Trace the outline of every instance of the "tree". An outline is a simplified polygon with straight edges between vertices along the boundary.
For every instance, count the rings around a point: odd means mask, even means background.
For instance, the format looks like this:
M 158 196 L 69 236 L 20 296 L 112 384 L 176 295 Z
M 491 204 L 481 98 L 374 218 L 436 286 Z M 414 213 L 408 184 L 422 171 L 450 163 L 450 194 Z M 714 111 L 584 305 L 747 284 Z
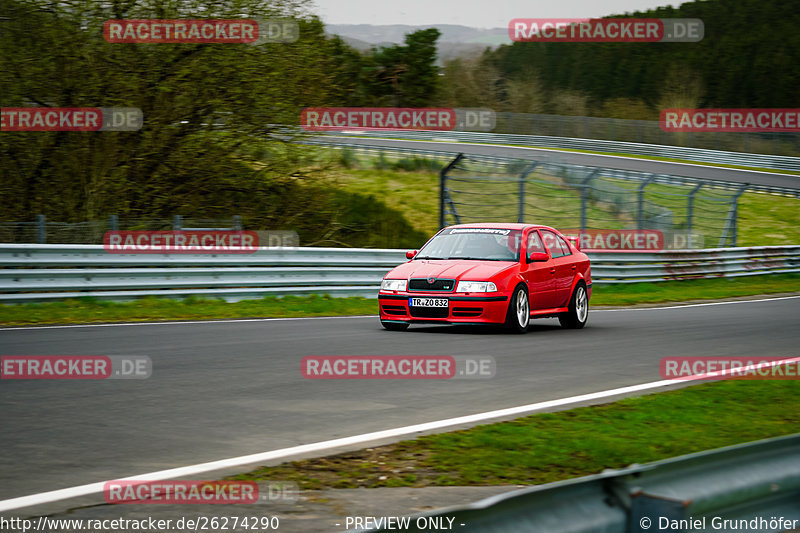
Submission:
M 297 169 L 292 153 L 300 148 L 280 142 L 273 134 L 284 124 L 297 123 L 300 107 L 325 104 L 337 90 L 328 55 L 330 44 L 318 19 L 304 15 L 303 2 L 292 0 L 229 0 L 196 0 L 180 3 L 163 0 L 143 3 L 120 0 L 3 0 L 0 64 L 0 92 L 3 107 L 137 107 L 144 113 L 144 127 L 138 132 L 5 132 L 0 135 L 0 204 L 5 220 L 24 220 L 39 212 L 65 221 L 93 219 L 111 212 L 129 216 L 164 215 L 202 207 L 207 213 L 227 208 L 232 197 L 247 197 L 275 186 L 276 180 L 288 180 Z M 300 22 L 300 37 L 297 42 L 264 44 L 110 44 L 102 38 L 102 24 L 107 19 L 182 18 L 269 18 L 288 17 Z M 254 154 L 271 153 L 265 162 Z
M 390 47 L 384 47 L 373 52 L 373 59 L 376 69 L 372 92 L 383 104 L 401 107 L 425 107 L 435 100 L 439 84 L 439 71 L 436 65 L 436 42 L 440 35 L 439 29 L 431 28 L 414 32 L 405 36 L 405 45 L 397 45 Z

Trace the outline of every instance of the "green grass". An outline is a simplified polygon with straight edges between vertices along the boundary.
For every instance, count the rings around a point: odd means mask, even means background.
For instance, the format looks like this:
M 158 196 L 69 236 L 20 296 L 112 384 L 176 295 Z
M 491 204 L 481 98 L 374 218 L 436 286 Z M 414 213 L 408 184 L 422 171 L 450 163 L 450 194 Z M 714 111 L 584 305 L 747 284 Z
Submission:
M 273 297 L 229 303 L 221 300 L 145 298 L 130 302 L 103 302 L 88 298 L 56 302 L 9 305 L 0 305 L 0 325 L 15 325 L 120 322 L 280 317 L 366 315 L 377 315 L 377 301 L 366 298 L 335 298 L 327 296 L 288 296 L 280 299 Z M 800 291 L 800 274 L 786 274 L 731 278 L 692 280 L 656 283 L 644 283 L 594 286 L 591 301 L 592 306 L 613 305 L 619 306 L 650 303 L 677 302 L 694 299 L 713 299 Z
M 479 426 L 471 429 L 428 436 L 376 448 L 261 468 L 234 478 L 246 480 L 278 479 L 296 482 L 304 489 L 399 486 L 540 484 L 597 473 L 607 468 L 621 468 L 634 463 L 644 463 L 695 452 L 767 438 L 800 432 L 800 410 L 792 408 L 800 399 L 800 384 L 796 381 L 724 381 L 618 401 L 613 403 L 529 416 L 508 422 Z
M 438 229 L 438 200 L 439 178 L 435 172 L 416 171 L 411 172 L 388 169 L 348 169 L 335 172 L 335 180 L 340 187 L 349 192 L 359 192 L 365 195 L 370 195 L 385 202 L 388 207 L 399 210 L 415 228 L 432 236 Z
M 225 319 L 242 318 L 323 316 L 377 314 L 375 299 L 359 298 L 336 298 L 312 295 L 308 296 L 288 296 L 281 298 L 270 297 L 230 303 L 220 300 L 206 300 L 197 298 L 169 299 L 145 298 L 129 302 L 107 302 L 86 298 L 55 302 L 8 305 L 0 305 L 0 323 L 7 325 L 82 323 L 105 322 L 127 322 L 173 320 Z
M 800 243 L 800 200 L 762 193 L 746 193 L 740 198 L 739 209 L 739 217 L 737 222 L 739 233 L 738 246 L 754 246 L 795 244 Z
M 431 235 L 438 231 L 439 190 L 439 176 L 433 171 L 403 171 L 395 169 L 362 169 L 352 168 L 336 172 L 335 179 L 337 185 L 346 191 L 370 195 L 384 202 L 389 207 L 401 211 L 414 228 Z M 572 229 L 580 227 L 580 195 L 562 183 L 561 179 L 536 173 L 529 177 L 538 181 L 529 185 L 526 197 L 526 212 L 531 220 L 561 228 Z M 472 206 L 469 215 L 471 220 L 483 218 L 497 222 L 499 216 L 515 222 L 517 218 L 517 207 L 514 198 L 518 190 L 517 183 L 493 183 L 489 184 L 459 184 L 467 193 L 453 193 L 454 201 L 481 203 L 480 194 L 489 191 L 495 194 L 503 194 L 499 202 L 512 204 L 499 209 L 491 206 Z M 587 217 L 591 220 L 605 220 L 607 228 L 621 228 L 630 221 L 615 218 L 611 205 L 591 203 L 587 208 Z

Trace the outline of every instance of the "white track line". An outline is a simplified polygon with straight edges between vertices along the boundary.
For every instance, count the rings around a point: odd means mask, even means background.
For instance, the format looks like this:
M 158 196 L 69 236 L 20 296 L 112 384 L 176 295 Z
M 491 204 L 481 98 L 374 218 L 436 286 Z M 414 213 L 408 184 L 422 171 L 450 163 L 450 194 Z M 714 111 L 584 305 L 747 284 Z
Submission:
M 218 470 L 286 458 L 300 454 L 324 452 L 343 446 L 361 445 L 374 440 L 407 436 L 415 433 L 441 429 L 464 424 L 471 424 L 498 418 L 521 415 L 545 409 L 665 387 L 690 381 L 692 376 L 680 379 L 662 380 L 586 394 L 469 415 L 352 436 L 204 463 L 143 474 L 121 479 L 135 481 L 157 481 L 201 474 Z M 106 482 L 120 480 L 110 480 L 46 492 L 0 501 L 0 512 L 59 501 L 72 498 L 102 493 Z M 770 362 L 769 366 L 782 365 L 800 361 L 800 356 Z M 723 377 L 732 370 L 702 375 Z M 735 371 L 744 372 L 752 368 L 756 369 L 758 365 L 747 365 Z
M 244 319 L 212 320 L 153 322 L 113 323 L 42 326 L 8 327 L 0 328 L 0 332 L 5 331 L 58 329 L 105 327 L 146 326 L 181 325 L 206 324 L 217 324 L 259 322 L 304 320 L 360 319 L 367 318 L 377 318 L 377 315 L 351 315 L 345 316 L 301 317 L 264 318 Z M 635 312 L 646 310 L 662 310 L 721 305 L 766 302 L 800 298 L 800 295 L 748 300 L 739 300 L 656 307 L 650 307 L 623 309 L 596 309 L 591 311 L 592 313 L 605 312 L 620 312 L 624 311 Z

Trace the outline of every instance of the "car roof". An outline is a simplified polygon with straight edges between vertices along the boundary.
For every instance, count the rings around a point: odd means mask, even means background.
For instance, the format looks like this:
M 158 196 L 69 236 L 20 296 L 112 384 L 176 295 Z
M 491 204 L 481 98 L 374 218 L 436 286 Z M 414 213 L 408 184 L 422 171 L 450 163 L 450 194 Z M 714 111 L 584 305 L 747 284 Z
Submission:
M 548 226 L 532 224 L 518 223 L 500 223 L 492 222 L 490 223 L 474 223 L 460 224 L 448 226 L 446 229 L 453 228 L 480 228 L 503 229 L 508 229 L 523 230 L 527 228 L 535 228 L 554 229 Z

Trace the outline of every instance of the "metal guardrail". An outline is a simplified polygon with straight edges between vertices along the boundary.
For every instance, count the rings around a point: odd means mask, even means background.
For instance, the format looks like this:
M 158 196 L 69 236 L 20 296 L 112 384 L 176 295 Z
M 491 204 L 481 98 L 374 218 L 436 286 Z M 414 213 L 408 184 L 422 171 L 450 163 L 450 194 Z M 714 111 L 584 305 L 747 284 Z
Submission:
M 515 491 L 485 499 L 469 505 L 449 508 L 412 516 L 405 531 L 430 531 L 425 525 L 441 520 L 447 525 L 451 518 L 455 530 L 465 532 L 496 533 L 546 533 L 559 532 L 582 533 L 639 533 L 655 531 L 777 531 L 794 530 L 800 523 L 788 526 L 770 526 L 772 519 L 800 520 L 800 434 L 703 452 L 580 478 Z M 739 520 L 756 521 L 756 527 L 736 527 Z M 689 526 L 673 527 L 680 520 L 691 521 Z M 384 532 L 390 529 L 372 529 L 373 533 Z M 723 520 L 737 521 L 726 526 Z
M 377 132 L 359 131 L 353 136 L 386 138 L 410 140 L 428 140 L 465 142 L 469 143 L 518 145 L 543 148 L 556 148 L 597 152 L 628 154 L 677 159 L 710 163 L 745 166 L 781 170 L 800 171 L 800 157 L 783 156 L 714 150 L 664 145 L 565 137 L 456 131 L 409 131 L 381 131 Z M 332 135 L 343 135 L 339 132 Z
M 0 302 L 14 303 L 88 297 L 110 300 L 128 300 L 145 296 L 172 297 L 199 296 L 224 298 L 230 301 L 267 296 L 321 294 L 375 298 L 382 276 L 393 267 L 406 261 L 404 251 L 387 249 L 291 248 L 263 248 L 252 254 L 109 254 L 99 245 L 64 245 L 0 244 Z M 712 277 L 727 277 L 800 272 L 800 246 L 773 246 L 752 248 L 729 248 L 686 251 L 628 252 L 590 251 L 594 284 L 647 282 Z

